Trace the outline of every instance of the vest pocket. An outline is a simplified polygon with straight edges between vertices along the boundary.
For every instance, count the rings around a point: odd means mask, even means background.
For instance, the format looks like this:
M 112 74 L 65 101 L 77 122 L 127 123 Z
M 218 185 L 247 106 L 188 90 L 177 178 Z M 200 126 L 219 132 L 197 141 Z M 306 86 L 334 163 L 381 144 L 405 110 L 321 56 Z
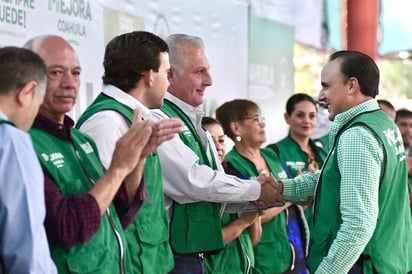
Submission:
M 67 266 L 71 273 L 105 273 L 107 270 L 107 262 L 113 262 L 113 253 L 107 247 L 100 245 L 94 245 L 90 246 L 84 246 L 83 248 L 79 249 L 74 248 L 70 253 L 67 259 Z
M 137 227 L 137 232 L 138 236 L 141 240 L 143 242 L 147 244 L 155 245 L 158 244 L 162 242 L 168 241 L 168 231 L 167 227 L 162 220 L 157 220 L 152 222 L 143 224 L 138 224 Z
M 323 258 L 327 256 L 332 239 L 332 234 L 331 230 L 324 226 L 318 225 L 313 228 L 311 232 L 311 241 L 310 246 L 309 255 L 307 259 L 307 264 L 310 270 L 311 271 L 315 271 L 321 262 Z
M 169 238 L 168 228 L 163 220 L 155 220 L 155 221 L 143 224 L 138 224 L 136 228 L 137 237 L 141 242 L 140 254 L 131 254 L 132 258 L 132 261 L 136 260 L 135 256 L 138 256 L 139 258 L 143 273 L 167 273 L 173 266 L 173 257 L 171 249 L 168 242 Z M 159 265 L 159 257 L 163 261 Z
M 206 206 L 203 204 L 198 204 L 195 203 L 190 205 L 194 209 L 187 212 L 190 218 L 194 221 L 199 222 L 210 220 L 211 216 L 213 216 L 213 210 L 211 206 Z
M 202 253 L 215 253 L 220 249 L 224 248 L 224 244 L 221 229 L 221 225 L 218 204 L 203 202 L 198 203 L 184 204 L 175 203 L 173 215 L 171 222 L 171 245 L 175 253 L 181 254 Z
M 312 244 L 312 248 L 314 249 L 318 249 L 318 251 L 322 253 L 322 255 L 326 256 L 328 252 L 329 247 L 332 235 L 332 232 L 327 228 L 323 226 L 318 226 L 312 231 L 311 232 Z
M 209 203 L 195 203 L 191 205 L 191 210 L 187 210 L 189 221 L 187 224 L 188 247 L 194 250 L 200 247 L 200 252 L 208 253 L 210 251 L 212 255 L 216 251 L 224 248 L 224 244 L 222 236 L 220 218 L 218 210 L 214 210 L 216 204 Z
M 207 257 L 205 266 L 207 270 L 206 273 L 221 274 L 229 273 L 232 274 L 239 274 L 244 273 L 242 267 L 246 264 L 244 254 L 240 254 L 241 252 L 240 243 L 238 238 L 225 246 L 225 249 L 216 254 Z
M 286 214 L 282 213 L 277 216 L 271 220 L 264 224 L 262 224 L 262 236 L 260 242 L 261 243 L 268 243 L 268 244 L 281 241 L 285 246 L 288 245 L 287 237 L 286 218 Z

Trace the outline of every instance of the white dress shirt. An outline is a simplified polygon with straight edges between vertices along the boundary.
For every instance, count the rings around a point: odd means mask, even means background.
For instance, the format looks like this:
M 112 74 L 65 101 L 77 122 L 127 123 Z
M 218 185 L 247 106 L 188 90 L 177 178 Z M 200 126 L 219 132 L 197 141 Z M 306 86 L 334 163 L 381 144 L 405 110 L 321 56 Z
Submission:
M 204 201 L 222 203 L 238 203 L 252 201 L 259 199 L 261 188 L 260 183 L 254 180 L 246 180 L 240 179 L 234 176 L 228 175 L 221 170 L 214 170 L 208 166 L 199 164 L 199 157 L 187 146 L 183 142 L 177 134 L 174 138 L 161 144 L 158 148 L 158 152 L 162 168 L 165 197 L 165 206 L 169 210 L 174 200 L 180 203 L 188 203 Z M 195 127 L 198 134 L 206 151 L 209 152 L 208 146 L 212 145 L 213 155 L 208 154 L 209 157 L 215 157 L 217 163 L 219 163 L 216 150 L 212 141 L 209 140 L 206 133 L 201 126 L 201 120 L 204 114 L 199 108 L 194 108 L 167 92 L 165 98 L 171 101 L 179 107 L 190 119 Z M 168 116 L 160 110 L 152 110 L 152 120 L 168 118 Z
M 127 119 L 117 111 L 110 110 L 98 111 L 82 124 L 80 128 L 80 131 L 85 133 L 92 137 L 98 148 L 100 158 L 103 166 L 107 169 L 110 165 L 115 146 L 114 145 L 129 129 L 131 125 Z M 106 85 L 103 90 L 102 93 L 129 107 L 133 109 L 139 109 L 142 115 L 142 118 L 146 120 L 151 118 L 150 110 L 135 98 L 132 96 L 112 85 Z

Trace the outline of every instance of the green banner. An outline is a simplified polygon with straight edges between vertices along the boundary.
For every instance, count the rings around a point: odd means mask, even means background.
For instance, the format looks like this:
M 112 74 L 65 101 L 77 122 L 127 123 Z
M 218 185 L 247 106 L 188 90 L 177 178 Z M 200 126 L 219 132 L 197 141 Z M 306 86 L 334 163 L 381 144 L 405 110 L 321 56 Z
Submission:
M 283 117 L 286 101 L 290 95 L 294 92 L 294 70 L 293 57 L 295 40 L 294 37 L 295 31 L 293 26 L 282 24 L 266 18 L 251 15 L 250 20 L 249 61 L 249 82 L 248 97 L 259 105 L 266 120 L 267 129 L 266 134 L 269 142 L 282 137 L 278 135 L 281 127 L 285 128 Z M 285 135 L 281 131 L 279 135 Z

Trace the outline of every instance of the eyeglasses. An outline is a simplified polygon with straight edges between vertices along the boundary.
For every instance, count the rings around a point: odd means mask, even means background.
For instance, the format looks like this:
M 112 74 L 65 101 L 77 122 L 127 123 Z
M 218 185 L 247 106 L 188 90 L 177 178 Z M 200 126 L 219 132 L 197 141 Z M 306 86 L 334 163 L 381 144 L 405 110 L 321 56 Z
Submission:
M 248 117 L 244 117 L 239 120 L 245 120 L 250 119 L 254 121 L 259 123 L 260 124 L 265 122 L 265 117 L 259 114 L 260 115 L 256 115 Z

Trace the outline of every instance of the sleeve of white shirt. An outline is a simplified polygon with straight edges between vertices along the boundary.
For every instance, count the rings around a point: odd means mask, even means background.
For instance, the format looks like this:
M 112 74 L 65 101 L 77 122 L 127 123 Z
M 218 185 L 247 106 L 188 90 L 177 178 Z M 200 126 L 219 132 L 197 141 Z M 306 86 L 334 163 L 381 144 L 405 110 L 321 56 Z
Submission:
M 43 223 L 46 214 L 44 192 L 44 178 L 40 165 L 36 156 L 29 136 L 25 133 L 26 136 L 16 135 L 12 137 L 13 141 L 7 142 L 0 133 L 0 139 L 4 143 L 0 148 L 0 254 L 8 273 L 28 273 L 32 274 L 36 273 L 57 273 L 57 270 L 51 258 L 45 230 Z
M 243 180 L 234 176 L 228 175 L 221 171 L 214 170 L 208 166 L 199 164 L 199 157 L 188 147 L 183 142 L 178 135 L 172 139 L 161 144 L 158 149 L 159 157 L 161 162 L 165 194 L 171 199 L 180 203 L 187 203 L 205 201 L 221 203 L 228 202 L 241 202 L 254 201 L 258 199 L 260 195 L 261 187 L 259 182 L 252 180 Z M 152 113 L 154 119 L 164 118 L 161 113 L 156 111 Z
M 90 136 L 96 143 L 101 161 L 106 170 L 110 165 L 117 140 L 121 138 L 129 129 L 130 126 L 127 121 L 122 115 L 115 111 L 108 110 L 98 112 L 93 115 L 82 124 L 80 128 L 80 131 Z

